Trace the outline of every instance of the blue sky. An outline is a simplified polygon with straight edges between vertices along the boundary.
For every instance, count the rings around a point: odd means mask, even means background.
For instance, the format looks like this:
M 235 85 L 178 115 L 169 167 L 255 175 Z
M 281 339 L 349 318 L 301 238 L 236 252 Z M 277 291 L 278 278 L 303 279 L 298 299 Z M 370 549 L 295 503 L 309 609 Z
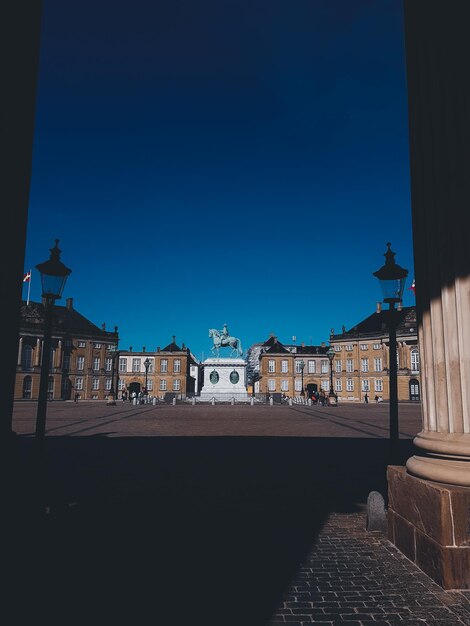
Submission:
M 381 291 L 372 273 L 382 265 L 387 241 L 391 241 L 397 262 L 410 270 L 407 288 L 413 278 L 406 86 L 401 0 L 201 0 L 66 2 L 45 0 L 25 270 L 46 259 L 56 237 L 60 239 L 63 262 L 72 269 L 61 303 L 73 296 L 76 309 L 98 325 L 119 326 L 121 349 L 165 346 L 173 334 L 199 357 L 210 352 L 209 328 L 227 325 L 246 347 L 275 333 L 282 340 L 317 344 L 328 340 L 330 328 L 351 327 L 374 310 Z M 34 269 L 31 299 L 40 299 L 40 278 Z M 415 304 L 412 292 L 405 290 L 405 305 Z

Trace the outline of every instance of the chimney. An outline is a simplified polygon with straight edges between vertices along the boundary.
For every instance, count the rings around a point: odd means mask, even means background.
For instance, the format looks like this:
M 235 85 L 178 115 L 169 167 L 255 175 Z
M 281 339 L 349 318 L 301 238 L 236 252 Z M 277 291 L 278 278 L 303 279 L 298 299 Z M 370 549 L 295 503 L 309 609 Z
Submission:
M 157 346 L 156 351 L 158 354 L 160 351 L 160 346 Z
M 67 310 L 72 311 L 73 311 L 73 298 L 70 297 L 66 299 L 66 306 Z
M 117 335 L 118 331 L 118 327 L 116 324 L 114 327 L 114 333 L 116 333 Z
M 184 352 L 185 348 L 185 344 L 183 341 L 182 345 L 182 349 Z
M 145 353 L 146 352 L 146 348 L 147 347 L 143 346 L 142 351 L 143 352 Z
M 321 347 L 323 348 L 327 346 L 326 345 L 324 341 L 321 343 Z
M 305 347 L 305 343 L 303 340 L 301 343 L 301 347 L 304 348 Z
M 132 346 L 129 347 L 129 352 L 132 352 Z
M 104 323 L 102 323 L 102 330 L 105 331 L 106 329 L 106 324 Z

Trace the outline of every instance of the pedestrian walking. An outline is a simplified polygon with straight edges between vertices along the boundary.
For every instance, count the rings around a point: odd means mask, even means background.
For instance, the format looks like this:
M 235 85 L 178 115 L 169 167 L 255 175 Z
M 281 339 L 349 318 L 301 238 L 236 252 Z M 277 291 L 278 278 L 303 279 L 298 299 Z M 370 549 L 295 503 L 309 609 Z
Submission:
M 366 393 L 364 397 L 364 403 L 366 403 L 366 405 L 369 401 L 369 399 L 367 393 Z

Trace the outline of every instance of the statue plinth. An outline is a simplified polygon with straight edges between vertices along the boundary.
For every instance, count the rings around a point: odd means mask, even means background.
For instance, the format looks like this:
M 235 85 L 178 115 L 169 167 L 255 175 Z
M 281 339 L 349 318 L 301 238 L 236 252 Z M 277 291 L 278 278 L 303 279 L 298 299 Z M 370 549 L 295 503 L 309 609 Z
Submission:
M 246 388 L 246 361 L 241 358 L 208 358 L 203 362 L 204 374 L 204 383 L 200 395 L 200 401 L 209 401 L 213 398 L 218 402 L 224 401 L 229 402 L 233 399 L 237 401 L 248 401 L 249 397 Z

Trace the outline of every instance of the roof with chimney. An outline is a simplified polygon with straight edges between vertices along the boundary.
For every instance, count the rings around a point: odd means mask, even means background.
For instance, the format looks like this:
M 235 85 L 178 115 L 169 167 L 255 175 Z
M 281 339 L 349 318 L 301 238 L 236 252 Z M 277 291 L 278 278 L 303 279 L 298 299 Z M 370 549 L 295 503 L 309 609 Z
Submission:
M 73 298 L 67 298 L 67 306 L 54 305 L 52 311 L 52 334 L 67 335 L 104 339 L 116 341 L 118 337 L 117 326 L 113 332 L 106 331 L 104 323 L 101 328 L 73 308 Z M 23 301 L 21 306 L 20 331 L 21 334 L 31 333 L 36 334 L 42 334 L 43 330 L 45 314 L 45 306 L 41 303 Z

